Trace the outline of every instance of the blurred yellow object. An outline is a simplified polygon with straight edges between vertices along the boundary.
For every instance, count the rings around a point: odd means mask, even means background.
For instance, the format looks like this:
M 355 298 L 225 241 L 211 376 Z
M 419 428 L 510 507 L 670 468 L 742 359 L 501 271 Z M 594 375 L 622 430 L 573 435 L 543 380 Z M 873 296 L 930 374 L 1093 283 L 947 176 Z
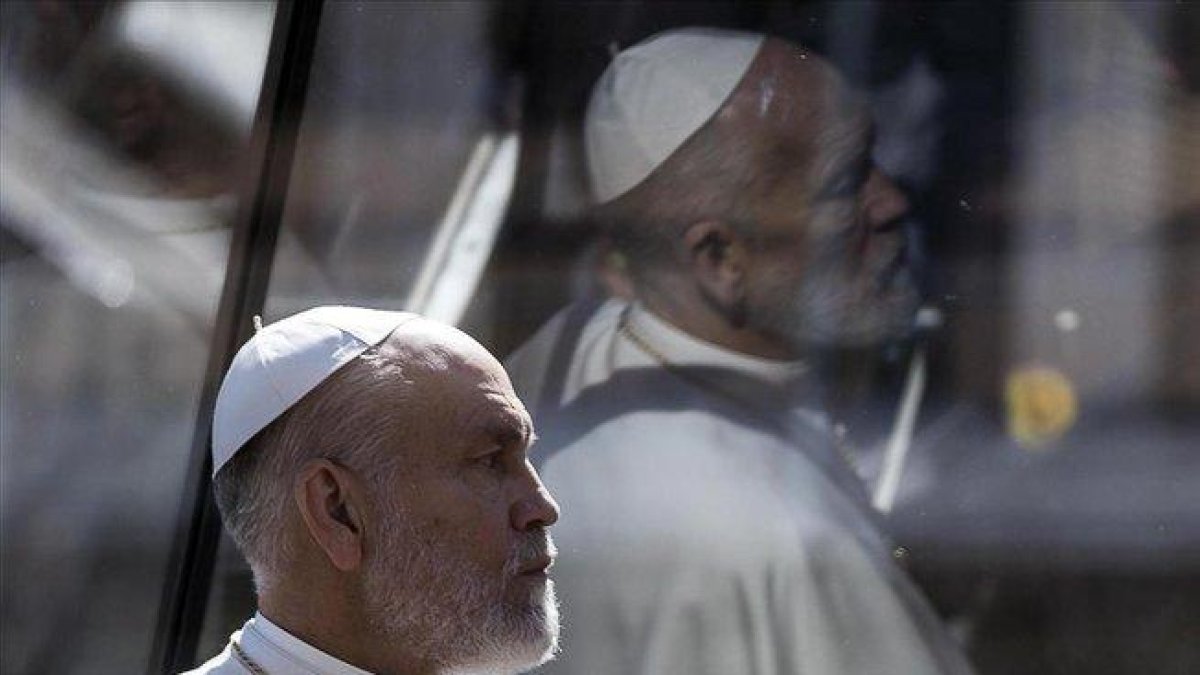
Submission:
M 1028 366 L 1014 369 L 1007 377 L 1005 392 L 1007 411 L 1008 433 L 1022 446 L 1029 449 L 1041 448 L 1061 437 L 1075 422 L 1078 411 L 1078 402 L 1073 386 L 1067 377 L 1056 369 L 1044 366 Z

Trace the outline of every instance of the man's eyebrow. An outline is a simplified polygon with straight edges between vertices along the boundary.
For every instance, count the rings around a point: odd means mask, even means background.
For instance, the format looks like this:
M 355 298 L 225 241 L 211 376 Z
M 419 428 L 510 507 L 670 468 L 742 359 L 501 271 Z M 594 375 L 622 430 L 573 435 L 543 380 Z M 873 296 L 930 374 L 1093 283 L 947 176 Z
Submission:
M 871 158 L 876 138 L 876 126 L 869 117 L 865 120 L 858 120 L 852 123 L 852 129 L 847 142 L 845 155 L 849 163 L 857 163 Z
M 823 138 L 824 149 L 829 155 L 815 174 L 820 184 L 839 180 L 849 172 L 858 172 L 872 164 L 876 130 L 874 122 L 868 117 L 864 119 L 860 116 L 850 120 L 843 120 Z
M 496 415 L 488 419 L 483 428 L 483 432 L 490 437 L 498 440 L 505 444 L 518 441 L 531 445 L 536 437 L 531 424 L 528 420 L 514 413 L 505 412 Z

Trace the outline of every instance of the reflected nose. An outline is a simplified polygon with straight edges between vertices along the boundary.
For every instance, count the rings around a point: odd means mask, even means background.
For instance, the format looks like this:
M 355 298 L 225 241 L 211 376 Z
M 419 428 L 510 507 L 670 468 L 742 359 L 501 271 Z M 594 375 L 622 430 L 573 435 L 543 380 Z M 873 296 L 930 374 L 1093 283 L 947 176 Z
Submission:
M 539 475 L 532 465 L 526 462 L 528 478 L 524 487 L 522 496 L 513 504 L 511 511 L 512 526 L 517 530 L 524 532 L 539 527 L 547 527 L 557 522 L 560 513 L 558 505 L 541 480 Z
M 861 204 L 871 229 L 875 231 L 886 231 L 898 225 L 909 211 L 910 204 L 906 196 L 892 180 L 876 168 L 872 168 L 861 194 Z

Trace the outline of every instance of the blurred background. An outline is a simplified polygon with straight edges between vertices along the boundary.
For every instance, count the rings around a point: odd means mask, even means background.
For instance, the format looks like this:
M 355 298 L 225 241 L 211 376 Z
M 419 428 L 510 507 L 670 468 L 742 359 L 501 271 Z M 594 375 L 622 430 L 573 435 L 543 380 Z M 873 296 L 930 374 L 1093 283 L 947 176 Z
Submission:
M 929 389 L 889 527 L 907 553 L 905 562 L 964 643 L 980 673 L 1200 673 L 1200 215 L 1200 5 L 1184 2 L 549 2 L 199 2 L 15 0 L 0 4 L 0 668 L 18 674 L 160 672 L 166 620 L 192 548 L 185 546 L 197 507 L 210 392 L 248 305 L 272 320 L 314 304 L 341 303 L 416 310 L 459 325 L 504 356 L 567 302 L 600 291 L 579 130 L 589 89 L 614 51 L 670 26 L 713 25 L 763 31 L 825 53 L 873 101 L 878 125 L 877 163 L 905 189 L 916 210 L 912 234 L 926 297 L 941 319 L 923 340 L 930 369 Z M 850 434 L 870 460 L 889 426 L 912 342 L 838 356 L 833 374 Z M 223 538 L 202 575 L 193 576 L 189 652 L 213 653 L 253 609 L 249 572 Z M 237 283 L 253 260 L 265 261 L 266 284 L 257 297 Z M 293 50 L 301 23 L 314 31 L 306 49 Z

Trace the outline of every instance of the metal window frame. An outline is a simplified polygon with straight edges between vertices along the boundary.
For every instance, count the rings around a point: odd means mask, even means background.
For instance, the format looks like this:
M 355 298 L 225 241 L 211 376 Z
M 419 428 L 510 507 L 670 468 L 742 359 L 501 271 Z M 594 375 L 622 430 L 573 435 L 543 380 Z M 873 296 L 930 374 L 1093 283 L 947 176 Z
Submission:
M 147 673 L 174 673 L 193 667 L 204 618 L 222 525 L 211 492 L 211 416 L 222 376 L 236 352 L 252 332 L 252 316 L 261 312 L 264 304 L 292 167 L 324 0 L 279 0 L 251 139 L 248 169 L 242 180 L 224 284 L 214 328 L 174 540 L 168 566 Z

